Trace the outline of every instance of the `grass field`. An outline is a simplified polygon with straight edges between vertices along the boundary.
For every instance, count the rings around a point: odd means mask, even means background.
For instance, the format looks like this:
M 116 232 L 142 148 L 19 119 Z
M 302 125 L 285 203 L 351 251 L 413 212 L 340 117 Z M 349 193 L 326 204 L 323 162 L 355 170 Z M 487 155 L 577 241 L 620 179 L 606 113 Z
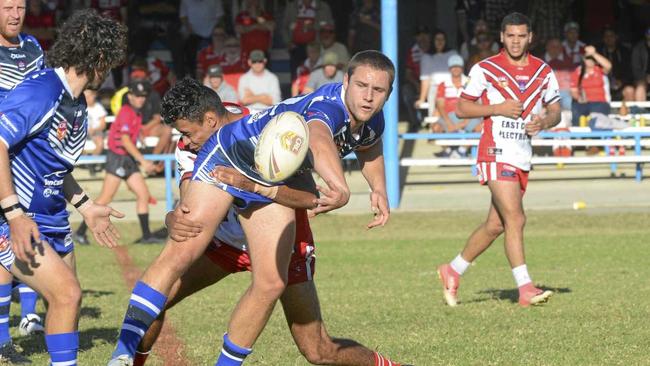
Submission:
M 645 224 L 650 221 L 649 213 L 607 213 L 591 214 L 587 211 L 530 212 L 526 233 L 528 265 L 536 284 L 555 290 L 556 294 L 544 307 L 522 309 L 516 303 L 517 294 L 500 240 L 476 262 L 464 277 L 459 293 L 462 306 L 452 309 L 444 306 L 434 268 L 458 253 L 471 230 L 484 218 L 477 212 L 428 212 L 395 214 L 386 228 L 370 231 L 364 229 L 368 216 L 323 216 L 313 221 L 318 255 L 316 279 L 324 317 L 331 335 L 352 338 L 398 361 L 419 365 L 650 365 L 648 315 L 650 311 L 650 269 L 648 258 L 650 230 Z M 85 294 L 80 323 L 81 339 L 80 365 L 104 365 L 113 347 L 129 293 L 115 255 L 107 249 L 92 246 L 77 248 L 79 274 Z M 248 283 L 250 276 L 240 273 L 186 301 L 169 313 L 190 365 L 213 365 L 230 311 Z M 246 365 L 306 365 L 293 343 L 278 307 Z M 45 365 L 47 358 L 41 338 L 14 338 L 37 365 Z M 137 266 L 144 268 L 162 247 L 128 245 L 128 252 Z M 126 243 L 139 236 L 137 224 L 120 225 Z M 18 306 L 12 306 L 12 325 L 18 322 Z M 149 365 L 162 365 L 161 361 L 153 356 Z

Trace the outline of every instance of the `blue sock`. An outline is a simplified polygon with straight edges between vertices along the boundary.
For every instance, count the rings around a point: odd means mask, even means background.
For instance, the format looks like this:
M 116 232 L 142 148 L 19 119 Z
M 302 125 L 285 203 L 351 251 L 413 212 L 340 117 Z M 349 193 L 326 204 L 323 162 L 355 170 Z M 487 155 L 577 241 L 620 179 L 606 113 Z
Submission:
M 252 349 L 245 348 L 237 345 L 232 342 L 228 337 L 228 333 L 225 333 L 223 339 L 223 344 L 221 352 L 215 366 L 238 366 L 242 365 L 246 357 L 251 353 L 252 353 Z
M 117 345 L 112 357 L 114 358 L 126 354 L 133 357 L 137 347 L 145 333 L 164 307 L 167 298 L 163 295 L 143 282 L 138 281 L 135 286 L 130 299 L 128 307 L 120 333 Z
M 77 366 L 77 354 L 79 346 L 79 332 L 75 331 L 70 333 L 50 334 L 45 335 L 45 340 L 48 352 L 50 354 L 51 366 Z
M 36 314 L 36 303 L 38 298 L 38 294 L 32 289 L 26 285 L 21 282 L 17 287 L 19 291 L 20 296 L 21 310 L 21 318 L 25 318 L 29 314 Z
M 0 284 L 0 346 L 12 341 L 9 331 L 9 317 L 11 300 L 12 292 L 12 283 L 6 284 Z

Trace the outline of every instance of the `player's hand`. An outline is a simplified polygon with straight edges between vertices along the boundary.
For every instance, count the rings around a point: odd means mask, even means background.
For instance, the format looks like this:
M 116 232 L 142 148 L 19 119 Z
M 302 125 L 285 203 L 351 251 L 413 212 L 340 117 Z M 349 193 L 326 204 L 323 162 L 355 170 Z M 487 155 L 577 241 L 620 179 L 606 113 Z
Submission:
M 509 118 L 516 119 L 520 117 L 523 111 L 523 104 L 516 100 L 511 99 L 507 99 L 503 103 L 497 104 L 495 110 L 496 114 Z
M 85 222 L 93 234 L 96 241 L 102 246 L 110 248 L 114 248 L 118 246 L 118 241 L 120 238 L 120 234 L 111 221 L 111 216 L 117 218 L 123 218 L 125 215 L 109 206 L 92 203 L 89 207 L 83 210 L 82 215 Z
M 591 45 L 586 45 L 584 49 L 584 55 L 587 57 L 592 56 L 596 53 L 596 49 L 595 47 Z
M 534 136 L 544 129 L 544 126 L 542 118 L 538 115 L 533 115 L 531 121 L 525 124 L 525 129 L 526 133 L 530 136 Z
M 223 183 L 237 188 L 251 192 L 254 192 L 255 182 L 249 179 L 234 168 L 230 167 L 221 166 L 217 166 L 211 173 L 214 178 Z
M 337 187 L 330 182 L 326 182 L 326 186 L 317 185 L 316 188 L 320 193 L 320 197 L 314 200 L 315 208 L 311 212 L 312 217 L 322 213 L 328 212 L 344 206 L 349 200 L 350 195 L 349 191 L 345 190 L 341 187 Z
M 384 191 L 381 193 L 372 191 L 370 194 L 371 211 L 373 212 L 374 216 L 373 220 L 367 225 L 367 229 L 371 229 L 378 226 L 384 226 L 387 222 L 390 216 L 390 211 L 387 198 Z
M 146 174 L 149 175 L 155 173 L 155 166 L 152 161 L 147 160 L 145 160 L 141 162 L 141 165 Z
M 35 256 L 35 252 L 33 242 L 40 243 L 40 234 L 36 223 L 29 217 L 23 214 L 8 221 L 10 229 L 10 237 L 12 249 L 17 259 L 23 262 L 29 262 L 31 257 Z
M 182 242 L 199 235 L 203 229 L 202 225 L 186 218 L 186 217 L 190 212 L 190 208 L 181 202 L 173 211 L 168 212 L 165 218 L 165 223 L 168 229 L 169 237 L 176 242 Z

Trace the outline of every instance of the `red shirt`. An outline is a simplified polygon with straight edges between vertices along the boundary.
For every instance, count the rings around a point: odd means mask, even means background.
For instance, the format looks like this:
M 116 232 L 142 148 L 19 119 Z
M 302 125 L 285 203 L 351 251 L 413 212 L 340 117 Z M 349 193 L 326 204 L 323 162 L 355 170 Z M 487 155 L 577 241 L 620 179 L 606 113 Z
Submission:
M 142 116 L 140 112 L 136 110 L 128 104 L 124 104 L 110 127 L 108 135 L 108 146 L 109 150 L 118 155 L 128 155 L 122 144 L 121 138 L 123 134 L 127 134 L 130 138 L 131 142 L 135 145 L 139 136 L 142 125 Z
M 417 43 L 411 47 L 411 48 L 407 53 L 406 63 L 406 67 L 412 71 L 417 80 L 420 76 L 420 63 L 423 52 Z
M 587 102 L 610 102 L 609 87 L 609 81 L 606 74 L 603 71 L 601 67 L 596 65 L 591 73 L 585 73 L 580 88 L 578 85 L 581 67 L 577 67 L 573 72 L 571 76 L 571 88 L 577 88 L 579 92 L 583 95 Z
M 42 11 L 40 15 L 26 14 L 24 21 L 24 26 L 30 28 L 40 28 L 44 29 L 51 28 L 51 29 L 55 28 L 55 14 L 52 12 Z M 43 50 L 48 50 L 54 40 L 45 40 L 40 38 L 36 38 L 43 49 Z
M 254 29 L 247 32 L 242 32 L 240 40 L 242 53 L 247 56 L 252 50 L 258 49 L 264 51 L 268 50 L 270 48 L 272 39 L 271 38 L 272 35 L 270 31 L 263 29 Z M 253 17 L 246 11 L 242 11 L 237 16 L 235 20 L 236 24 L 244 26 L 249 26 L 261 23 L 257 20 L 261 18 L 267 21 L 273 21 L 272 15 L 268 13 L 264 13 L 258 17 Z
M 245 58 L 242 58 L 241 54 L 229 57 L 229 55 L 224 51 L 215 52 L 213 49 L 212 44 L 199 51 L 197 59 L 197 69 L 201 71 L 205 75 L 209 67 L 216 64 L 221 66 L 224 74 L 241 73 L 247 71 L 247 67 L 245 66 Z
M 441 98 L 445 100 L 445 113 L 455 112 L 457 103 L 463 89 L 462 85 L 463 81 L 463 78 L 466 83 L 466 78 L 461 77 L 461 87 L 456 87 L 450 79 L 443 81 L 438 84 L 436 99 Z

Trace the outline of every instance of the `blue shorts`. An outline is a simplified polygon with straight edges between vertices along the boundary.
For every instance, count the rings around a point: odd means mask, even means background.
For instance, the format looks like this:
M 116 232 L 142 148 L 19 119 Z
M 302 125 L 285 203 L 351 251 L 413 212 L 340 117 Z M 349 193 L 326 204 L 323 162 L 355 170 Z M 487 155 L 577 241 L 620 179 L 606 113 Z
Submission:
M 40 233 L 41 240 L 46 241 L 61 257 L 73 251 L 74 247 L 72 239 L 72 233 L 68 230 L 67 232 L 57 233 Z M 15 256 L 11 247 L 10 234 L 10 229 L 7 222 L 2 222 L 0 225 L 0 264 L 9 271 L 15 260 Z
M 243 210 L 255 205 L 261 205 L 273 202 L 272 200 L 264 196 L 237 188 L 223 183 L 215 179 L 212 173 L 218 166 L 232 167 L 236 169 L 241 173 L 250 178 L 250 174 L 245 170 L 241 169 L 241 165 L 245 164 L 244 162 L 234 163 L 233 160 L 228 158 L 221 145 L 217 143 L 217 137 L 218 133 L 214 133 L 201 149 L 198 154 L 194 166 L 192 180 L 204 182 L 211 184 L 223 190 L 233 196 L 236 208 Z

